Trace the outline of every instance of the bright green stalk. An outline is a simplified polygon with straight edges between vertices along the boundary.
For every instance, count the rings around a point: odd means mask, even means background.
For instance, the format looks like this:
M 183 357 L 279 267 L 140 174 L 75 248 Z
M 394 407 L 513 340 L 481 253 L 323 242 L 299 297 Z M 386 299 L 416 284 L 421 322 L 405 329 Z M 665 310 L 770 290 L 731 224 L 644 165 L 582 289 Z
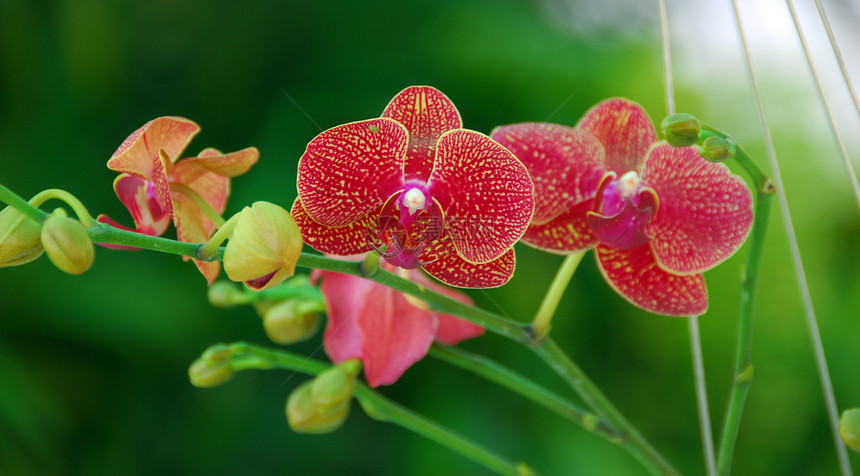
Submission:
M 520 476 L 529 476 L 537 474 L 525 464 L 512 462 L 457 433 L 385 397 L 362 383 L 357 383 L 354 395 L 368 415 L 375 420 L 393 423 L 436 442 L 468 458 L 501 475 Z M 294 354 L 286 351 L 266 348 L 242 342 L 228 345 L 232 352 L 230 358 L 230 367 L 235 370 L 279 368 L 312 375 L 316 375 L 327 369 L 329 365 L 302 355 Z
M 572 254 L 567 256 L 557 272 L 532 322 L 529 327 L 530 332 L 535 341 L 539 342 L 546 338 L 549 334 L 552 319 L 560 301 L 571 279 L 584 255 L 584 252 Z
M 29 203 L 25 200 L 0 184 L 0 202 L 6 203 L 40 224 L 48 215 L 48 214 Z

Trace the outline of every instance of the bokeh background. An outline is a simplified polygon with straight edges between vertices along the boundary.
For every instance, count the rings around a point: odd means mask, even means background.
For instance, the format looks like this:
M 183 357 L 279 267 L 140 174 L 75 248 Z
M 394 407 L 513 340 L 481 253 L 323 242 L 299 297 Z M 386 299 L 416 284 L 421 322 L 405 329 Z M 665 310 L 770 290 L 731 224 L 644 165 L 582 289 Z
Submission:
M 296 163 L 308 141 L 326 127 L 377 116 L 395 93 L 412 84 L 435 85 L 456 103 L 468 128 L 488 132 L 497 125 L 523 121 L 549 121 L 572 125 L 588 107 L 607 97 L 624 96 L 643 104 L 658 124 L 665 111 L 657 3 L 628 0 L 286 1 L 170 0 L 0 0 L 0 182 L 28 198 L 45 188 L 63 188 L 78 196 L 92 211 L 132 222 L 114 195 L 105 162 L 122 140 L 146 121 L 161 115 L 189 116 L 204 128 L 187 152 L 213 146 L 229 152 L 255 144 L 262 159 L 248 174 L 234 181 L 229 214 L 258 199 L 289 206 L 295 197 Z M 253 309 L 216 310 L 207 303 L 205 283 L 193 266 L 172 256 L 98 249 L 94 268 L 78 278 L 61 273 L 45 257 L 24 267 L 0 269 L 0 474 L 296 474 L 416 475 L 488 474 L 482 467 L 398 427 L 371 421 L 356 407 L 343 429 L 324 436 L 296 435 L 286 427 L 284 400 L 302 377 L 276 371 L 243 373 L 221 388 L 196 389 L 187 382 L 186 368 L 209 344 L 242 340 L 267 343 Z M 777 0 L 741 2 L 747 27 L 840 407 L 860 406 L 860 238 L 860 215 L 783 3 Z M 562 301 L 553 336 L 653 443 L 685 474 L 703 474 L 686 321 L 639 312 L 613 293 L 587 257 Z M 735 475 L 826 475 L 838 472 L 780 213 L 775 208 L 763 263 L 754 334 L 755 376 L 737 446 Z M 643 474 L 643 469 L 623 450 L 494 385 L 433 359 L 424 359 L 383 393 L 545 474 Z M 731 132 L 766 168 L 766 153 L 728 2 L 668 1 L 678 108 Z M 747 248 L 707 275 L 712 305 L 701 323 L 712 420 L 719 429 L 731 380 L 741 271 Z M 480 305 L 524 321 L 530 318 L 561 259 L 518 245 L 518 272 L 503 289 L 470 293 Z M 797 4 L 856 167 L 860 128 L 809 0 Z M 568 396 L 568 391 L 529 351 L 489 334 L 462 346 L 488 355 Z M 824 1 L 853 77 L 860 77 L 857 28 L 860 7 L 849 0 Z M 324 359 L 318 338 L 293 349 Z

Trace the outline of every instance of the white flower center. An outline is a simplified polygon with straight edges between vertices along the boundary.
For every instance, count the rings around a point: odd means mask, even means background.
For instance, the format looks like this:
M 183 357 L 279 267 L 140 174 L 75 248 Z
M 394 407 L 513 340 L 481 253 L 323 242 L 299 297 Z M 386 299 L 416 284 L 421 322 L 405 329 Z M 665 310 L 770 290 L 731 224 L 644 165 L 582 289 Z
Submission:
M 406 191 L 401 202 L 408 208 L 410 215 L 414 215 L 418 210 L 424 210 L 426 203 L 426 198 L 422 191 L 417 188 L 411 188 L 410 190 Z
M 630 171 L 622 175 L 618 182 L 618 191 L 621 197 L 626 198 L 631 196 L 638 191 L 640 183 L 640 179 L 636 171 Z

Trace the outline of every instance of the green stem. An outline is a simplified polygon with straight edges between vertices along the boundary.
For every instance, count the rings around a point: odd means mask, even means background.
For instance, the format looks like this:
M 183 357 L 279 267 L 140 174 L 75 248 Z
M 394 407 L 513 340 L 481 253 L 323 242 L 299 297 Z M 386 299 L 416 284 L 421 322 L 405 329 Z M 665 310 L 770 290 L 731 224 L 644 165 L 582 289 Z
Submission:
M 84 227 L 90 227 L 99 224 L 91 215 L 83 204 L 73 195 L 63 190 L 57 189 L 49 189 L 41 192 L 32 198 L 29 203 L 37 207 L 49 199 L 58 199 L 68 204 L 73 210 Z
M 737 152 L 734 158 L 747 172 L 750 176 L 759 194 L 771 195 L 776 192 L 775 182 L 762 171 L 759 167 L 752 159 L 750 155 L 726 133 L 705 123 L 701 123 L 702 127 L 702 131 L 699 136 L 698 144 L 700 145 L 708 136 L 715 135 L 731 141 L 737 146 Z
M 658 475 L 675 475 L 679 474 L 645 438 L 633 427 L 577 365 L 564 353 L 552 339 L 548 339 L 541 344 L 532 348 L 539 357 L 553 370 L 566 381 L 593 410 L 614 429 L 620 440 L 619 444 L 639 460 L 641 464 L 653 474 Z
M 195 205 L 215 226 L 219 228 L 223 227 L 225 220 L 218 212 L 213 209 L 211 205 L 196 192 L 188 186 L 178 183 L 170 183 L 170 191 L 176 193 L 183 195 L 191 200 Z
M 354 395 L 368 415 L 375 420 L 393 423 L 436 442 L 470 459 L 499 474 L 514 476 L 536 475 L 526 464 L 513 462 L 459 434 L 389 399 L 363 384 L 357 383 Z M 228 345 L 232 351 L 230 358 L 230 367 L 235 370 L 280 368 L 315 376 L 330 367 L 327 364 L 304 356 L 280 350 L 270 349 L 242 342 Z
M 537 342 L 544 340 L 548 335 L 551 328 L 551 322 L 560 301 L 571 279 L 584 255 L 584 252 L 572 254 L 567 256 L 558 270 L 549 288 L 542 301 L 538 311 L 529 327 L 529 331 Z
M 1 184 L 0 185 L 0 202 L 3 202 L 29 217 L 36 222 L 40 223 L 49 215 L 16 194 Z
M 196 252 L 196 258 L 205 261 L 209 261 L 213 259 L 218 255 L 218 251 L 221 244 L 230 237 L 242 212 L 239 212 L 226 221 L 219 224 L 217 230 L 207 242 L 199 247 Z
M 750 248 L 742 279 L 741 296 L 741 304 L 733 384 L 724 421 L 717 461 L 718 475 L 726 475 L 730 473 L 732 459 L 746 398 L 753 378 L 753 369 L 751 357 L 752 349 L 753 315 L 761 260 L 769 218 L 772 195 L 758 190 L 755 217 L 750 238 Z
M 484 356 L 472 353 L 458 348 L 435 344 L 429 351 L 427 355 L 439 359 L 483 377 L 508 389 L 544 407 L 560 416 L 580 425 L 587 430 L 600 436 L 614 443 L 622 443 L 620 437 L 611 429 L 607 423 L 595 415 L 586 411 L 551 391 Z

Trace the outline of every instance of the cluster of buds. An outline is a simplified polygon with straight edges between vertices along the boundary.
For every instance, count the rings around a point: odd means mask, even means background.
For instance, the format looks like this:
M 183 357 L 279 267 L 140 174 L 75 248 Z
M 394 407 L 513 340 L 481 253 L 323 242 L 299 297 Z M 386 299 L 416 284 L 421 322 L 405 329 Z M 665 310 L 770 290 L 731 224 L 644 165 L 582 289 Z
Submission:
M 699 155 L 711 162 L 720 162 L 735 157 L 737 150 L 737 146 L 731 138 L 714 134 L 711 130 L 704 129 L 700 121 L 692 115 L 685 113 L 679 113 L 666 117 L 661 124 L 661 129 L 667 142 L 674 147 L 681 147 L 699 144 Z
M 348 417 L 355 388 L 357 375 L 361 368 L 361 364 L 356 360 L 347 360 L 322 372 L 314 378 L 299 385 L 288 397 L 286 405 L 286 415 L 290 428 L 299 433 L 323 434 L 331 432 L 339 428 Z
M 90 268 L 94 259 L 94 248 L 86 230 L 79 220 L 69 217 L 64 209 L 59 208 L 45 218 L 41 223 L 27 216 L 11 206 L 0 211 L 0 268 L 25 264 L 35 260 L 45 253 L 54 265 L 63 271 L 72 274 L 81 274 Z

